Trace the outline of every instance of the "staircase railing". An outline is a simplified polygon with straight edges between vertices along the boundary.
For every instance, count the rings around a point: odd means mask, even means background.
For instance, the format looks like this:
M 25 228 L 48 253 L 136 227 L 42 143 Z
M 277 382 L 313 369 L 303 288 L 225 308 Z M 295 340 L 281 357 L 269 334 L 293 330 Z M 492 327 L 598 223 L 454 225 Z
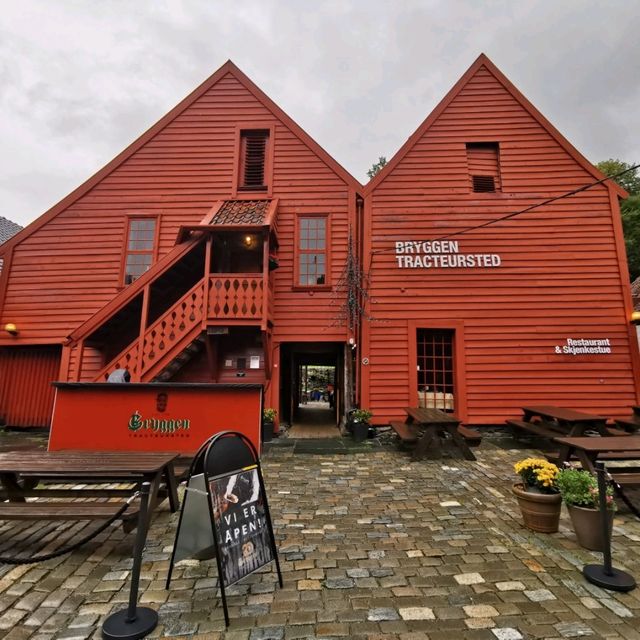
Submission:
M 203 316 L 204 280 L 201 280 L 195 285 L 151 325 L 147 328 L 143 335 L 128 346 L 102 370 L 94 381 L 103 383 L 113 371 L 120 368 L 128 368 L 133 381 L 139 381 L 170 352 L 174 347 L 182 341 L 197 327 L 202 325 Z
M 203 321 L 207 322 L 224 321 L 225 323 L 255 321 L 262 323 L 266 321 L 265 315 L 272 313 L 270 292 L 265 290 L 265 280 L 262 274 L 214 274 L 207 279 L 208 292 L 205 292 L 205 279 L 201 280 L 195 285 L 145 330 L 144 334 L 129 345 L 101 370 L 94 382 L 105 382 L 111 373 L 117 369 L 128 369 L 134 382 L 142 381 L 158 372 L 158 367 L 168 353 L 183 342 L 198 326 L 203 326 Z
M 208 306 L 208 320 L 253 320 L 262 321 L 264 314 L 264 305 L 265 295 L 263 274 L 217 274 L 209 276 Z

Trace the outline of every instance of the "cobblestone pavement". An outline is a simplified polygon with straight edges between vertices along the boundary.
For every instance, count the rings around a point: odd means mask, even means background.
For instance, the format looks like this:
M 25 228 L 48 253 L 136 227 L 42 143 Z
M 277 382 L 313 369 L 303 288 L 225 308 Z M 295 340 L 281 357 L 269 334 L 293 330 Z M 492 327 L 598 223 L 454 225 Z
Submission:
M 295 455 L 287 448 L 273 450 L 264 458 L 264 469 L 283 571 L 284 588 L 278 588 L 275 573 L 269 568 L 246 578 L 229 591 L 231 627 L 225 631 L 214 562 L 183 561 L 176 566 L 170 592 L 163 589 L 178 517 L 164 510 L 157 515 L 150 530 L 141 579 L 140 603 L 158 610 L 161 622 L 151 637 L 254 640 L 310 638 L 415 639 L 465 638 L 511 640 L 522 638 L 639 638 L 640 589 L 624 594 L 603 591 L 585 582 L 579 572 L 585 563 L 600 562 L 600 556 L 578 548 L 565 511 L 558 535 L 533 534 L 524 528 L 510 486 L 515 480 L 511 463 L 532 452 L 505 450 L 483 443 L 476 463 L 456 460 L 410 462 L 406 453 L 387 448 L 344 455 Z M 79 552 L 37 565 L 0 568 L 0 634 L 8 639 L 99 638 L 104 616 L 127 605 L 133 536 L 114 526 Z M 640 578 L 640 523 L 627 513 L 618 513 L 614 527 L 614 563 Z M 10 539 L 36 539 L 38 527 L 0 523 L 0 546 Z M 39 528 L 46 533 L 41 542 L 55 547 L 70 528 Z

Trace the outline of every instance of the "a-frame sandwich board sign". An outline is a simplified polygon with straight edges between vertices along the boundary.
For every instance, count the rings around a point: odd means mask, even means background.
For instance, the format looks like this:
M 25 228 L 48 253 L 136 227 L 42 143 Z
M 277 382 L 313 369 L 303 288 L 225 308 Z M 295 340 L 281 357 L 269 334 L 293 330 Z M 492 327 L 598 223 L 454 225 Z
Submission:
M 169 589 L 175 562 L 192 557 L 209 558 L 215 554 L 226 626 L 229 625 L 225 588 L 274 560 L 281 588 L 283 583 L 259 457 L 253 443 L 242 432 L 224 431 L 213 436 L 201 446 L 192 462 L 177 529 L 166 585 Z

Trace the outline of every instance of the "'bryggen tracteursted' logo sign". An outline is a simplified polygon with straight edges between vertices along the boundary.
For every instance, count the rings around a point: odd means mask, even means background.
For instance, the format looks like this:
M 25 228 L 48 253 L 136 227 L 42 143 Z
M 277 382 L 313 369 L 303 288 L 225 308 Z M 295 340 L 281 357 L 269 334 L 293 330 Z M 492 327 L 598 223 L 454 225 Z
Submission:
M 190 428 L 190 419 L 174 419 L 152 418 L 144 419 L 140 413 L 136 411 L 129 420 L 127 428 L 131 431 L 147 430 L 159 433 L 175 433 L 176 431 L 187 430 Z

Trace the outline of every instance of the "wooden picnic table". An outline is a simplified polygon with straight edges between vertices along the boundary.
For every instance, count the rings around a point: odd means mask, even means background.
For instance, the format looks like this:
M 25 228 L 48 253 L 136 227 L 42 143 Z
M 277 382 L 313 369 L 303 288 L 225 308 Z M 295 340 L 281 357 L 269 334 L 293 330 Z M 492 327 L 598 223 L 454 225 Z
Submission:
M 629 436 L 623 429 L 607 427 L 607 418 L 600 416 L 549 405 L 523 407 L 523 420 L 506 420 L 507 424 L 515 429 L 550 441 L 560 436 L 575 437 L 580 437 L 594 431 L 604 437 Z
M 161 500 L 160 490 L 163 481 L 171 509 L 174 513 L 178 508 L 177 485 L 173 465 L 178 453 L 156 452 L 64 451 L 16 450 L 9 452 L 0 452 L 0 498 L 9 502 L 0 502 L 0 519 L 83 519 L 104 518 L 118 511 L 123 503 L 78 501 L 77 498 L 98 497 L 103 498 L 130 497 L 136 489 L 96 487 L 95 484 L 114 483 L 133 484 L 137 488 L 144 482 L 150 482 L 149 515 Z M 131 522 L 137 510 L 131 507 L 125 513 L 126 519 Z M 50 488 L 51 483 L 58 485 L 69 484 L 81 485 L 69 488 Z M 49 498 L 71 498 L 71 500 L 50 502 Z M 27 497 L 47 498 L 47 500 L 26 501 Z
M 406 424 L 418 426 L 423 431 L 417 442 L 414 452 L 414 459 L 419 459 L 423 457 L 442 458 L 440 431 L 444 430 L 448 433 L 453 443 L 461 452 L 465 459 L 476 461 L 475 457 L 467 444 L 465 437 L 459 432 L 460 420 L 454 416 L 439 409 L 418 407 L 414 408 L 410 407 L 405 409 L 407 415 Z
M 640 462 L 640 436 L 629 436 L 624 438 L 612 437 L 559 437 L 554 439 L 560 446 L 558 461 L 558 466 L 562 466 L 570 460 L 573 456 L 577 457 L 584 469 L 596 473 L 595 464 L 597 460 L 609 461 L 613 460 L 636 461 Z M 619 472 L 611 474 L 619 484 L 640 484 L 640 474 L 637 470 L 620 467 Z
M 534 418 L 540 418 L 544 422 L 544 426 L 556 429 L 563 432 L 568 436 L 573 437 L 579 437 L 587 430 L 594 430 L 599 432 L 601 436 L 606 436 L 610 435 L 606 428 L 607 418 L 600 416 L 555 406 L 549 405 L 543 405 L 541 406 L 531 406 L 523 407 L 523 420 L 527 422 L 532 422 Z

